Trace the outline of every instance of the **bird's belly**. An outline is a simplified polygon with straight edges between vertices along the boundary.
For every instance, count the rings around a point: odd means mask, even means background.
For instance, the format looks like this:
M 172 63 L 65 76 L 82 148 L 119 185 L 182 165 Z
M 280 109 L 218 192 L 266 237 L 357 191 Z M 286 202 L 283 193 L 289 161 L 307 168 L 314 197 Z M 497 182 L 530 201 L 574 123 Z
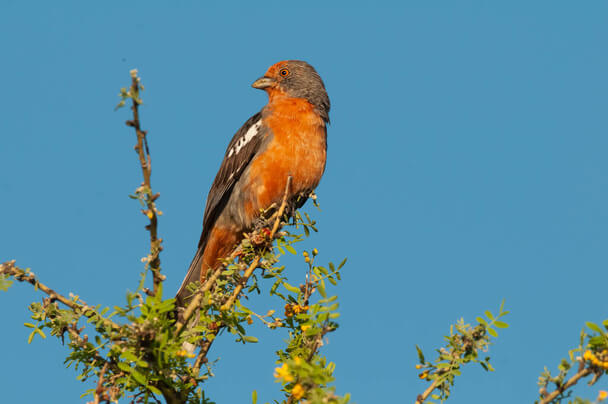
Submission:
M 284 195 L 288 177 L 291 177 L 291 184 L 287 194 L 290 199 L 302 193 L 307 193 L 313 190 L 318 184 L 324 171 L 326 159 L 325 130 L 322 126 L 312 132 L 307 130 L 308 136 L 286 136 L 281 139 L 275 139 L 269 143 L 268 148 L 253 160 L 250 169 L 249 177 L 251 181 L 243 190 L 248 197 L 244 202 L 245 217 L 248 222 L 252 221 L 258 216 L 260 211 L 269 208 L 273 203 L 279 205 Z

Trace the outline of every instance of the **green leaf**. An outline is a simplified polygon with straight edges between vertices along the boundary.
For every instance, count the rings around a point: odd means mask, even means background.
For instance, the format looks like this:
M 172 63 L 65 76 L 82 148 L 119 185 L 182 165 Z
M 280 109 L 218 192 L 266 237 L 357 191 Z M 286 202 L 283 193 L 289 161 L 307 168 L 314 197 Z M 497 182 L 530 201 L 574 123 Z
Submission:
M 494 316 L 492 314 L 489 310 L 486 310 L 485 312 L 486 318 L 487 316 L 490 320 L 494 320 Z
M 44 339 L 46 339 L 46 336 L 42 330 L 38 328 L 37 329 L 36 327 L 35 332 L 38 334 Z
M 488 326 L 487 330 L 490 335 L 496 338 L 497 336 L 498 338 L 498 334 L 493 328 L 489 328 Z
M 5 293 L 8 289 L 13 283 L 13 282 L 14 281 L 10 280 L 8 275 L 0 275 L 0 291 L 5 291 Z
M 138 360 L 138 359 L 134 354 L 129 351 L 125 351 L 120 355 L 121 357 L 122 358 L 130 362 L 137 362 Z
M 157 388 L 152 385 L 148 385 L 147 388 L 153 393 L 158 395 L 162 395 L 162 392 Z
M 323 280 L 320 280 L 317 285 L 317 288 L 319 292 L 323 298 L 326 298 L 327 296 L 325 289 L 325 284 Z
M 284 282 L 283 281 L 283 286 L 289 291 L 296 294 L 300 292 L 300 289 L 289 284 L 290 283 Z
M 134 369 L 132 369 L 131 372 L 132 377 L 140 384 L 146 386 L 147 384 L 147 382 L 145 376 L 141 373 Z
M 33 324 L 29 323 L 24 323 L 24 327 L 25 326 L 29 328 L 34 328 L 37 327 Z
M 495 321 L 494 324 L 497 328 L 508 328 L 509 326 L 510 325 L 506 323 L 501 321 Z
M 604 320 L 602 324 L 604 325 L 604 326 L 608 331 L 608 319 L 606 320 Z
M 600 327 L 596 324 L 592 322 L 585 322 L 586 326 L 593 331 L 597 332 L 601 334 L 603 334 L 603 332 Z
M 420 363 L 423 364 L 425 363 L 425 358 L 422 351 L 419 347 L 418 345 L 415 346 L 416 348 L 419 360 Z
M 338 269 L 338 270 L 342 268 L 345 264 L 347 262 L 347 258 L 343 258 L 345 259 L 339 264 Z
M 293 255 L 297 255 L 297 251 L 290 245 L 289 244 L 285 244 L 284 246 L 286 250 L 293 254 Z
M 28 338 L 28 344 L 32 344 L 31 343 L 36 333 L 35 330 L 31 332 Z
M 251 343 L 257 343 L 259 339 L 253 336 L 244 336 L 242 337 L 243 341 Z
M 127 364 L 123 362 L 118 362 L 117 366 L 123 371 L 127 373 L 131 373 L 132 371 L 134 369 Z
M 252 404 L 257 404 L 257 392 L 255 389 L 252 393 Z
M 476 321 L 481 324 L 485 326 L 487 326 L 488 325 L 486 321 L 486 320 L 481 317 L 476 317 Z

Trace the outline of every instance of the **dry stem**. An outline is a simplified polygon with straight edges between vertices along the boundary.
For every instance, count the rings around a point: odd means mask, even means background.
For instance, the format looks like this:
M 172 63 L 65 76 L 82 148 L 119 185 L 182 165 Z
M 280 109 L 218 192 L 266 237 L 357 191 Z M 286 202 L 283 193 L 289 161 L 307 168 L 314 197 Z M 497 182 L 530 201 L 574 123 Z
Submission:
M 415 404 L 422 404 L 434 390 L 438 387 L 439 383 L 437 379 L 432 382 L 431 385 L 421 394 L 419 394 L 415 402 Z
M 146 136 L 148 132 L 141 129 L 138 108 L 141 101 L 139 98 L 140 84 L 140 80 L 137 76 L 137 70 L 131 70 L 132 82 L 130 92 L 132 100 L 132 105 L 133 119 L 126 122 L 127 126 L 132 126 L 135 130 L 137 138 L 137 143 L 134 148 L 138 155 L 144 180 L 143 185 L 145 189 L 145 200 L 147 208 L 145 212 L 151 222 L 146 227 L 150 234 L 150 258 L 149 265 L 153 275 L 153 295 L 157 293 L 160 283 L 165 279 L 160 273 L 160 260 L 159 255 L 162 248 L 161 244 L 162 240 L 158 238 L 158 222 L 157 211 L 155 205 L 155 201 L 159 196 L 159 194 L 152 194 L 151 181 L 151 159 Z
M 259 254 L 246 270 L 240 283 L 236 287 L 232 295 L 221 308 L 222 311 L 228 311 L 246 284 L 249 278 L 257 267 L 257 266 L 261 258 Z M 282 202 L 278 212 L 272 229 L 269 237 L 272 241 L 278 229 L 287 204 L 287 199 L 292 178 L 290 175 L 287 180 Z
M 582 368 L 568 380 L 554 391 L 550 393 L 543 397 L 539 404 L 548 404 L 552 402 L 555 398 L 574 385 L 581 379 L 589 375 L 594 372 L 589 368 Z
M 38 280 L 33 273 L 29 273 L 15 266 L 15 261 L 13 260 L 0 264 L 0 274 L 3 274 L 11 276 L 18 281 L 30 283 L 31 285 L 49 295 L 52 301 L 59 301 L 74 311 L 75 313 L 84 315 L 85 317 L 90 318 L 98 314 L 93 308 L 86 305 L 82 305 L 73 300 L 67 298 L 40 282 Z M 101 316 L 98 316 L 105 324 L 110 326 L 115 330 L 121 327 L 112 321 Z
M 194 297 L 185 310 L 181 320 L 176 323 L 176 332 L 178 333 L 182 331 L 185 325 L 200 306 L 203 294 L 211 288 L 224 269 L 223 265 L 214 271 Z M 219 310 L 225 311 L 229 310 L 232 306 L 261 260 L 261 256 L 257 255 L 245 271 L 240 283 L 236 287 L 232 294 Z M 288 176 L 283 197 L 279 210 L 273 216 L 275 220 L 269 238 L 272 242 L 280 226 L 281 220 L 287 206 L 289 190 L 291 185 L 292 177 Z M 194 373 L 198 374 L 205 358 L 212 344 L 213 340 L 207 339 L 202 345 L 192 368 Z M 212 334 L 215 338 L 221 327 L 218 327 Z M 231 258 L 236 257 L 236 252 L 232 252 Z

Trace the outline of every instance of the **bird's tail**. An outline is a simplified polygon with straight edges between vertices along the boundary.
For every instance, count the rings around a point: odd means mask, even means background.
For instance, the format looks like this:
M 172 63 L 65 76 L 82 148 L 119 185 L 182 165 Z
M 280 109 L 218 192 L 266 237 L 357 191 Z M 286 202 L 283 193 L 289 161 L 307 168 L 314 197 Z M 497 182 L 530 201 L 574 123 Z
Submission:
M 187 273 L 176 295 L 176 307 L 183 307 L 187 305 L 189 301 L 193 294 L 187 289 L 188 284 L 200 281 L 201 270 L 202 266 L 202 262 L 205 245 L 207 243 L 203 243 L 203 244 L 199 246 L 197 251 L 190 265 Z

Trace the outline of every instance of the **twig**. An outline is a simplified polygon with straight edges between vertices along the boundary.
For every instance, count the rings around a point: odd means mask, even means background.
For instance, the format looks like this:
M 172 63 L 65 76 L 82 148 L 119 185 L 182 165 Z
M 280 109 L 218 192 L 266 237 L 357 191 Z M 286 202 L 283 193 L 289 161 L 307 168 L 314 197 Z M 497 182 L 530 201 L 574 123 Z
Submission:
M 325 327 L 320 334 L 318 334 L 316 339 L 306 360 L 308 362 L 312 361 L 315 355 L 323 344 L 322 345 L 322 341 L 326 334 L 327 334 L 333 330 L 329 327 Z M 296 398 L 291 393 L 287 400 L 287 404 L 292 404 Z M 295 383 L 299 383 L 300 379 L 298 378 Z
M 132 82 L 130 91 L 132 102 L 133 119 L 126 122 L 127 126 L 132 126 L 135 130 L 137 138 L 137 143 L 134 149 L 138 155 L 144 180 L 143 182 L 146 205 L 147 209 L 145 212 L 151 222 L 146 228 L 150 234 L 150 253 L 151 259 L 148 264 L 153 275 L 153 295 L 157 293 L 160 283 L 165 279 L 160 273 L 160 260 L 159 255 L 162 250 L 161 241 L 163 240 L 158 238 L 158 219 L 155 201 L 159 196 L 159 194 L 152 194 L 151 183 L 151 159 L 146 137 L 147 131 L 142 130 L 140 124 L 138 108 L 141 103 L 139 96 L 140 86 L 141 88 L 140 80 L 137 74 L 137 70 L 133 69 L 131 73 Z
M 544 397 L 542 399 L 538 404 L 549 404 L 557 397 L 569 388 L 577 383 L 580 379 L 585 377 L 589 375 L 594 372 L 589 368 L 584 368 L 580 370 L 568 380 L 566 382 Z
M 49 295 L 52 301 L 59 301 L 71 309 L 77 314 L 81 314 L 88 318 L 96 316 L 107 325 L 111 326 L 115 331 L 121 327 L 112 321 L 101 316 L 91 307 L 85 305 L 81 305 L 63 296 L 39 281 L 38 280 L 33 273 L 29 273 L 15 266 L 15 261 L 13 260 L 0 264 L 0 273 L 14 277 L 17 281 L 30 283 L 31 285 Z
M 245 272 L 240 283 L 236 286 L 232 295 L 221 308 L 222 312 L 228 310 L 232 305 L 246 284 L 249 278 L 257 267 L 262 256 L 257 255 Z M 287 199 L 292 178 L 290 175 L 287 180 L 282 202 L 278 212 L 271 232 L 269 237 L 272 241 L 278 229 L 287 204 Z
M 185 311 L 183 317 L 182 321 L 177 323 L 177 332 L 180 332 L 199 306 L 202 299 L 203 293 L 210 289 L 217 279 L 225 267 L 223 265 L 219 267 L 205 283 L 201 289 L 193 299 Z M 246 270 L 240 282 L 235 288 L 232 295 L 228 299 L 220 308 L 221 311 L 229 310 L 252 274 L 260 262 L 261 256 L 257 255 Z M 272 242 L 280 226 L 281 220 L 286 208 L 289 191 L 291 185 L 292 177 L 288 176 L 283 197 L 279 210 L 272 216 L 275 220 L 269 238 Z M 192 368 L 194 373 L 198 375 L 203 362 L 214 340 L 208 338 L 201 346 L 194 364 Z M 220 326 L 208 336 L 215 337 L 221 328 Z M 231 258 L 235 256 L 234 251 Z
M 422 404 L 434 390 L 438 387 L 440 383 L 439 383 L 438 379 L 435 379 L 431 384 L 423 393 L 418 395 L 415 404 Z
M 203 294 L 210 289 L 217 279 L 223 270 L 223 266 L 220 266 L 206 281 L 189 304 L 184 312 L 182 316 L 182 320 L 176 323 L 176 333 L 180 333 L 184 326 L 187 323 L 201 303 Z
M 101 370 L 99 375 L 99 379 L 95 393 L 94 400 L 94 404 L 100 404 L 101 399 L 101 395 L 104 393 L 105 389 L 103 386 L 104 380 L 104 375 L 108 367 L 108 363 L 106 361 L 105 363 Z

